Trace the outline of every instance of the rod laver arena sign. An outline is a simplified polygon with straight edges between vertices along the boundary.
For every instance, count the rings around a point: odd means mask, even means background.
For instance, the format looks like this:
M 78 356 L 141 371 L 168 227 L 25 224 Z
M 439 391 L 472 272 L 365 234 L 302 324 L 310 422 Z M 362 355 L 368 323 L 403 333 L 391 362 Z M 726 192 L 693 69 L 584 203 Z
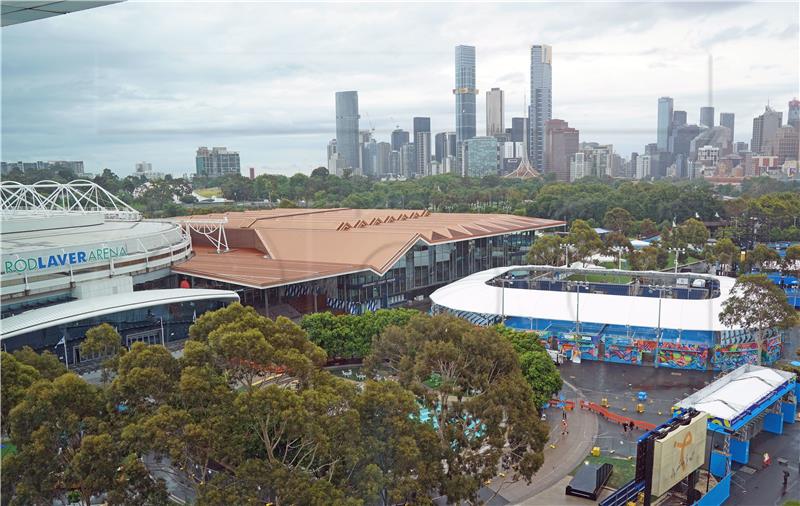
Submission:
M 668 490 L 704 463 L 705 453 L 707 422 L 707 414 L 702 413 L 692 419 L 688 425 L 681 426 L 660 439 L 656 440 L 654 445 L 652 495 L 659 496 Z
M 127 255 L 127 249 L 123 246 L 118 247 L 107 247 L 59 253 L 43 256 L 11 258 L 6 257 L 3 261 L 3 272 L 7 273 L 36 271 L 66 266 L 76 265 L 101 261 L 106 261 L 115 258 L 122 257 Z

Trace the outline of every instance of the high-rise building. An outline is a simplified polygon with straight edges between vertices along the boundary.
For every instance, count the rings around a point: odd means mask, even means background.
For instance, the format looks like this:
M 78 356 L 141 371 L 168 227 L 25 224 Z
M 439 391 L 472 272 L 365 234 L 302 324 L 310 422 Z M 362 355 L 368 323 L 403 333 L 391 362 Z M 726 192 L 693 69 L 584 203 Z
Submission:
M 669 151 L 669 139 L 672 131 L 673 117 L 673 99 L 670 97 L 660 97 L 658 101 L 657 130 L 657 145 L 659 151 Z
M 686 177 L 688 168 L 687 163 L 690 157 L 692 141 L 701 133 L 702 129 L 697 125 L 682 125 L 675 128 L 673 136 L 673 147 L 672 152 L 675 157 L 675 162 L 678 168 L 678 172 L 681 177 Z
M 774 110 L 770 106 L 766 106 L 763 114 L 753 119 L 753 131 L 750 146 L 750 150 L 755 154 L 765 154 L 764 149 L 768 140 L 774 136 L 777 131 L 782 125 L 782 113 Z
M 486 93 L 486 136 L 497 136 L 505 133 L 504 118 L 504 92 L 498 88 L 493 88 Z
M 632 152 L 628 165 L 627 177 L 632 178 L 636 178 L 637 172 L 637 160 L 639 156 L 638 152 Z
M 714 119 L 715 115 L 714 107 L 710 106 L 700 107 L 700 126 L 703 126 L 707 128 L 715 127 Z
M 544 134 L 546 122 L 552 118 L 552 48 L 548 45 L 531 45 L 530 78 L 531 89 L 530 94 L 529 119 L 530 123 L 528 148 L 530 162 L 536 169 L 541 170 L 545 163 L 545 147 Z
M 423 132 L 431 132 L 430 119 L 429 117 L 413 117 L 413 135 L 412 139 L 416 142 L 416 138 L 418 133 Z
M 135 173 L 139 174 L 141 173 L 145 173 L 152 172 L 152 164 L 147 162 L 142 161 L 144 162 L 137 162 L 135 165 Z
M 641 155 L 636 158 L 635 173 L 635 179 L 648 179 L 651 175 L 651 155 Z
M 397 128 L 391 132 L 391 143 L 393 151 L 399 151 L 402 146 L 409 143 L 410 139 L 409 132 L 401 129 Z
M 344 166 L 358 172 L 360 160 L 359 143 L 359 119 L 358 98 L 357 91 L 344 91 L 335 93 L 336 109 L 336 129 L 337 151 L 343 160 Z
M 376 176 L 381 177 L 390 173 L 390 162 L 391 144 L 387 142 L 378 142 L 376 146 L 375 173 Z
M 402 146 L 400 150 L 400 175 L 409 178 L 413 178 L 416 170 L 416 148 L 413 142 Z
M 734 140 L 734 136 L 735 114 L 733 113 L 720 113 L 719 118 L 719 125 L 730 129 L 731 141 L 732 143 Z
M 569 127 L 568 122 L 558 119 L 551 119 L 545 125 L 545 173 L 554 173 L 559 181 L 568 181 L 570 176 L 570 160 L 573 154 L 579 150 L 579 130 Z
M 330 160 L 333 154 L 337 153 L 336 144 L 336 139 L 331 139 L 328 144 L 327 147 L 327 158 Z
M 204 146 L 197 149 L 196 156 L 196 175 L 203 177 L 217 177 L 229 174 L 240 174 L 240 161 L 238 152 L 228 151 L 226 147 L 214 147 L 210 150 Z
M 441 163 L 446 155 L 447 149 L 447 132 L 440 132 L 435 135 L 433 143 L 434 160 Z
M 476 137 L 467 140 L 463 143 L 464 175 L 471 177 L 481 177 L 498 173 L 500 160 L 499 143 L 495 137 L 487 136 L 482 137 Z
M 797 129 L 800 129 L 800 101 L 796 98 L 788 102 L 788 107 L 787 124 Z
M 681 126 L 687 124 L 687 112 L 682 110 L 673 110 L 673 116 L 672 123 L 673 127 Z
M 416 164 L 416 177 L 422 177 L 430 175 L 431 149 L 431 132 L 429 131 L 420 131 L 416 133 L 415 138 Z
M 367 176 L 374 175 L 374 166 L 377 149 L 377 144 L 370 130 L 364 130 L 359 132 L 359 153 L 360 157 L 358 167 L 353 169 L 353 174 L 358 175 L 363 175 Z
M 455 87 L 453 91 L 456 101 L 456 139 L 459 144 L 476 135 L 476 96 L 478 92 L 476 88 L 476 55 L 474 46 L 458 45 L 455 49 Z
M 396 150 L 392 150 L 389 154 L 389 158 L 388 175 L 396 177 L 400 175 L 402 171 L 401 156 L 400 151 Z
M 798 160 L 798 152 L 800 148 L 800 138 L 799 136 L 800 130 L 791 126 L 788 125 L 778 128 L 773 136 L 766 141 L 763 150 L 765 155 L 778 156 L 778 164 L 782 164 L 787 160 Z
M 255 175 L 255 167 L 249 167 L 249 178 L 250 180 L 254 180 L 256 176 Z
M 738 141 L 733 144 L 733 152 L 737 154 L 741 154 L 749 151 L 749 144 L 746 142 L 740 141 Z

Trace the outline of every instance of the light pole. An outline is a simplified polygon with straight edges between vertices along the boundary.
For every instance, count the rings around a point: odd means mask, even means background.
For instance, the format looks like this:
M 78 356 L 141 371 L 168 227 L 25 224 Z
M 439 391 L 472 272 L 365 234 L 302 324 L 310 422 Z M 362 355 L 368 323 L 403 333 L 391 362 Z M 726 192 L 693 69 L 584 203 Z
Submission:
M 571 243 L 566 243 L 561 246 L 564 248 L 565 252 L 565 263 L 566 267 L 570 267 L 569 260 L 569 248 L 575 245 Z
M 621 270 L 621 254 L 622 252 L 625 248 L 621 246 L 615 246 L 611 249 L 616 252 L 617 252 L 618 256 L 618 269 Z
M 662 299 L 664 291 L 666 287 L 662 285 L 655 287 L 659 291 L 658 308 L 657 333 L 656 336 L 656 350 L 654 360 L 654 367 L 658 369 L 658 359 L 662 337 L 661 315 L 662 313 Z
M 685 252 L 685 248 L 669 248 L 668 251 L 672 252 L 675 254 L 674 261 L 674 273 L 678 274 L 677 273 L 678 265 L 678 261 L 679 255 Z

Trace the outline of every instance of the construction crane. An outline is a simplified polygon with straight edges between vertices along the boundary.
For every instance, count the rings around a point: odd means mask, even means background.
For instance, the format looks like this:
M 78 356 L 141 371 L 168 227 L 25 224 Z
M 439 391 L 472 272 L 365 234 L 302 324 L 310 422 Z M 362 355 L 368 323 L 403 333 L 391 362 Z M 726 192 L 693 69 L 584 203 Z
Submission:
M 370 126 L 370 130 L 374 135 L 375 130 L 374 126 L 372 122 L 368 112 L 366 111 L 365 110 L 365 115 L 367 119 Z

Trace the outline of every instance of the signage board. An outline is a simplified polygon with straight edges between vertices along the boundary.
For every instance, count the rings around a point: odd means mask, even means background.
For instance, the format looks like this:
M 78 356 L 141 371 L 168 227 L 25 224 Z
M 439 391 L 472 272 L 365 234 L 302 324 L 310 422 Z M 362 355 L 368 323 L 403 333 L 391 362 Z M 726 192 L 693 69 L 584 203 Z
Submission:
M 44 270 L 67 266 L 71 266 L 110 260 L 110 259 L 127 256 L 127 250 L 125 246 L 111 247 L 106 247 L 73 251 L 31 256 L 8 255 L 3 257 L 3 273 L 21 273 Z
M 654 447 L 652 485 L 652 495 L 659 496 L 667 491 L 703 464 L 705 459 L 707 422 L 707 413 L 701 413 L 692 419 L 690 423 L 679 427 L 660 439 L 655 440 Z

